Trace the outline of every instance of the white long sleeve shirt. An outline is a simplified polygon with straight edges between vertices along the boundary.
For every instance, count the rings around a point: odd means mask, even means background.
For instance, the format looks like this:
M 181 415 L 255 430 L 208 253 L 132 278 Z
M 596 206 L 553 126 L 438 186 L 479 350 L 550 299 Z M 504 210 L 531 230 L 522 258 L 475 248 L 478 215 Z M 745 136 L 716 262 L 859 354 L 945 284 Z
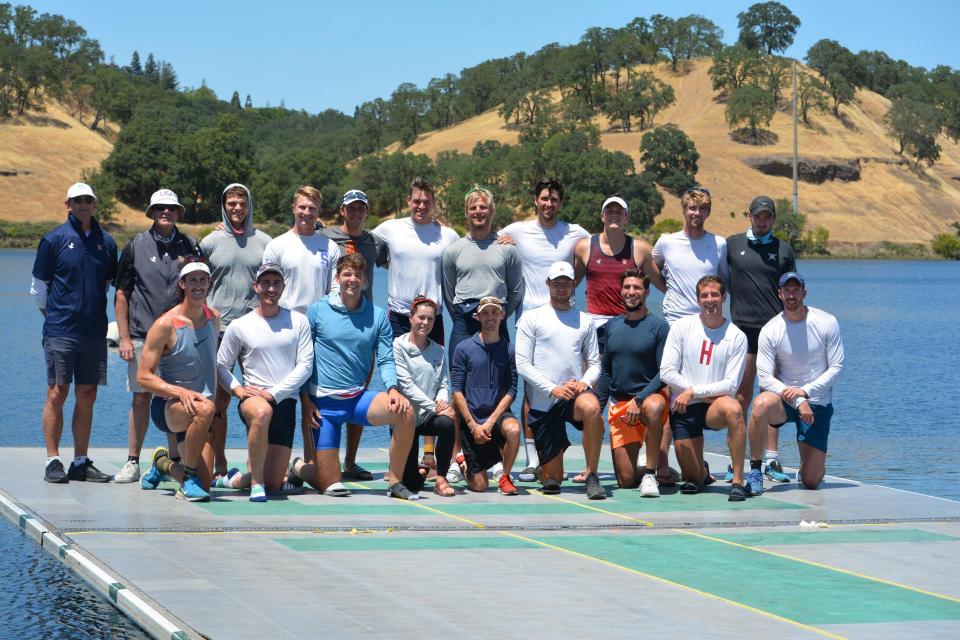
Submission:
M 843 369 L 844 353 L 838 322 L 833 315 L 813 307 L 808 307 L 806 319 L 799 322 L 788 322 L 782 312 L 770 320 L 761 330 L 758 343 L 757 370 L 761 389 L 779 395 L 788 387 L 799 387 L 805 391 L 811 404 L 827 406 L 832 400 L 832 388 Z M 804 399 L 800 397 L 794 404 L 798 406 Z
M 335 266 L 341 255 L 341 250 L 334 241 L 319 233 L 307 236 L 298 234 L 291 230 L 270 241 L 264 251 L 262 262 L 279 264 L 284 272 L 285 288 L 280 300 L 280 306 L 304 313 L 310 304 L 323 298 L 333 290 L 339 289 L 335 279 Z
M 716 330 L 706 327 L 698 314 L 679 319 L 672 326 L 668 335 L 661 362 L 661 380 L 670 386 L 671 401 L 688 388 L 694 388 L 694 398 L 690 403 L 709 402 L 709 398 L 725 395 L 734 397 L 742 379 L 746 360 L 747 342 L 745 334 L 728 320 Z
M 595 324 L 590 316 L 572 307 L 566 311 L 559 311 L 547 304 L 523 314 L 517 326 L 515 353 L 517 372 L 525 381 L 525 393 L 533 410 L 547 411 L 557 399 L 550 394 L 553 389 L 575 378 L 591 386 L 597 382 L 600 372 L 600 361 L 596 338 Z
M 312 371 L 314 355 L 310 324 L 302 313 L 281 308 L 279 314 L 271 318 L 264 318 L 256 309 L 233 321 L 225 331 L 217 356 L 218 376 L 221 387 L 231 390 L 243 386 L 253 386 L 266 388 L 278 403 L 290 397 L 295 397 Z M 233 374 L 234 365 L 239 360 L 241 366 L 243 381 L 238 380 Z

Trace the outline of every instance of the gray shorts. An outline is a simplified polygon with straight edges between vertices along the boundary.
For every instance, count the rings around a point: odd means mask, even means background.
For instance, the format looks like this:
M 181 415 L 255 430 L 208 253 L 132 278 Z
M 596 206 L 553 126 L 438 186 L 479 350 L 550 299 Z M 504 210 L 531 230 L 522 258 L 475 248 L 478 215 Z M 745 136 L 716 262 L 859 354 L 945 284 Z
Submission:
M 48 385 L 68 385 L 72 383 L 86 385 L 96 385 L 105 386 L 107 382 L 107 349 L 105 336 L 96 338 L 55 336 L 43 338 L 43 347 L 46 364 Z
M 146 393 L 149 392 L 137 383 L 137 377 L 138 365 L 141 358 L 144 344 L 144 340 L 140 339 L 131 339 L 134 349 L 134 356 L 127 364 L 127 391 L 135 393 Z

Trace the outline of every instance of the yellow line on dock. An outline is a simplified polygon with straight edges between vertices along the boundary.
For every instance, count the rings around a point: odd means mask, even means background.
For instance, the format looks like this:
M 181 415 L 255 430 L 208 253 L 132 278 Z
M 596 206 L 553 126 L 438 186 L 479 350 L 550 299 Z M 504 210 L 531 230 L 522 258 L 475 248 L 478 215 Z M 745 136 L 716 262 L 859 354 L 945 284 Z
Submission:
M 535 493 L 549 499 L 576 506 L 585 509 L 594 511 L 633 522 L 640 523 L 647 527 L 653 527 L 654 523 L 623 514 L 596 507 L 592 505 L 578 502 L 557 496 L 545 494 L 540 490 L 534 490 Z
M 675 528 L 671 530 L 684 535 L 696 537 L 791 561 L 852 576 L 858 578 L 891 586 L 956 603 L 960 603 L 960 598 L 947 595 L 857 572 L 789 555 L 759 547 L 747 545 L 697 532 Z
M 659 576 L 621 565 L 607 560 L 572 550 L 553 544 L 507 531 L 499 531 L 500 534 L 517 539 L 582 559 L 592 561 L 608 567 L 641 576 L 660 583 L 671 586 L 728 604 L 747 611 L 789 624 L 822 636 L 836 640 L 845 640 L 844 637 L 810 625 L 757 608 L 705 591 L 700 590 Z

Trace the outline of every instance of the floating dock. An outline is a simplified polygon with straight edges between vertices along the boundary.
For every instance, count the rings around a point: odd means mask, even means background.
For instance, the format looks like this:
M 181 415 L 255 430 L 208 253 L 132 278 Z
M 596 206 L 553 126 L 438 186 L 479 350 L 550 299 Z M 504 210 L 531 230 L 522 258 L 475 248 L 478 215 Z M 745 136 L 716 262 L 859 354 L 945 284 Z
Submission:
M 828 476 L 821 491 L 805 491 L 795 482 L 768 486 L 764 494 L 741 503 L 727 503 L 728 486 L 720 479 L 704 493 L 688 497 L 664 488 L 660 499 L 641 498 L 637 491 L 617 489 L 605 447 L 600 477 L 610 496 L 606 501 L 587 501 L 581 485 L 565 482 L 560 496 L 541 495 L 534 483 L 518 483 L 522 495 L 508 498 L 494 491 L 443 498 L 426 491 L 415 503 L 385 497 L 386 451 L 364 448 L 357 459 L 375 474 L 376 481 L 348 484 L 354 496 L 334 499 L 309 491 L 254 505 L 243 492 L 216 489 L 209 504 L 174 499 L 172 482 L 147 492 L 138 485 L 44 484 L 41 448 L 0 448 L 0 509 L 29 535 L 155 638 L 302 638 L 309 634 L 335 638 L 388 637 L 492 638 L 497 637 L 673 637 L 874 638 L 879 637 L 960 638 L 960 502 L 870 485 Z M 95 449 L 90 454 L 105 473 L 117 472 L 126 460 L 124 449 Z M 564 463 L 568 472 L 582 469 L 582 451 L 572 446 Z M 727 459 L 707 454 L 713 471 L 726 469 Z M 246 451 L 229 450 L 232 462 L 245 460 Z

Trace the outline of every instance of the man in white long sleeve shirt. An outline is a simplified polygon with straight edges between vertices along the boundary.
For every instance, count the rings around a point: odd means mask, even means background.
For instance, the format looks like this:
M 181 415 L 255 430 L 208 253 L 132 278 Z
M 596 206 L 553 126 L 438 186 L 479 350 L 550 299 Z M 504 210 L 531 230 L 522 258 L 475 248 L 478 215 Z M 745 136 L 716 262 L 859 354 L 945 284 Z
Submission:
M 549 303 L 524 313 L 517 326 L 515 356 L 518 374 L 524 379 L 526 395 L 530 401 L 529 421 L 541 466 L 540 476 L 543 493 L 559 494 L 563 470 L 563 453 L 570 444 L 565 427 L 567 421 L 583 433 L 582 443 L 586 460 L 586 494 L 589 499 L 604 499 L 607 495 L 597 475 L 603 432 L 602 414 L 598 399 L 592 388 L 599 376 L 600 364 L 594 321 L 586 314 L 577 310 L 572 303 L 574 271 L 569 262 L 559 261 L 551 264 L 546 281 L 550 296 Z
M 705 275 L 696 283 L 696 293 L 701 313 L 680 319 L 671 326 L 661 362 L 661 380 L 670 386 L 671 397 L 670 418 L 673 429 L 674 444 L 683 479 L 679 491 L 687 494 L 699 492 L 708 478 L 703 457 L 703 429 L 727 429 L 727 438 L 734 474 L 729 501 L 743 501 L 748 494 L 743 484 L 743 471 L 746 428 L 742 409 L 735 397 L 743 374 L 747 345 L 745 334 L 723 316 L 723 306 L 726 296 L 724 281 L 714 275 Z
M 293 443 L 296 418 L 296 398 L 300 388 L 310 375 L 313 364 L 313 345 L 309 323 L 303 314 L 280 307 L 279 302 L 284 290 L 284 275 L 280 265 L 265 263 L 258 269 L 253 287 L 258 296 L 259 306 L 231 323 L 225 332 L 217 357 L 219 384 L 239 400 L 238 411 L 248 430 L 249 473 L 228 480 L 233 488 L 251 487 L 250 501 L 266 502 L 266 491 L 279 491 L 283 483 Z M 232 372 L 238 358 L 241 364 L 243 381 L 236 379 Z
M 830 424 L 833 413 L 832 389 L 843 367 L 844 351 L 837 319 L 826 311 L 804 305 L 805 281 L 799 273 L 789 271 L 779 279 L 779 295 L 785 310 L 770 320 L 761 331 L 758 344 L 757 367 L 762 392 L 754 401 L 751 414 L 751 429 L 755 423 L 779 427 L 789 421 L 796 424 L 798 446 L 801 464 L 797 475 L 807 489 L 817 489 L 825 473 L 825 462 Z

